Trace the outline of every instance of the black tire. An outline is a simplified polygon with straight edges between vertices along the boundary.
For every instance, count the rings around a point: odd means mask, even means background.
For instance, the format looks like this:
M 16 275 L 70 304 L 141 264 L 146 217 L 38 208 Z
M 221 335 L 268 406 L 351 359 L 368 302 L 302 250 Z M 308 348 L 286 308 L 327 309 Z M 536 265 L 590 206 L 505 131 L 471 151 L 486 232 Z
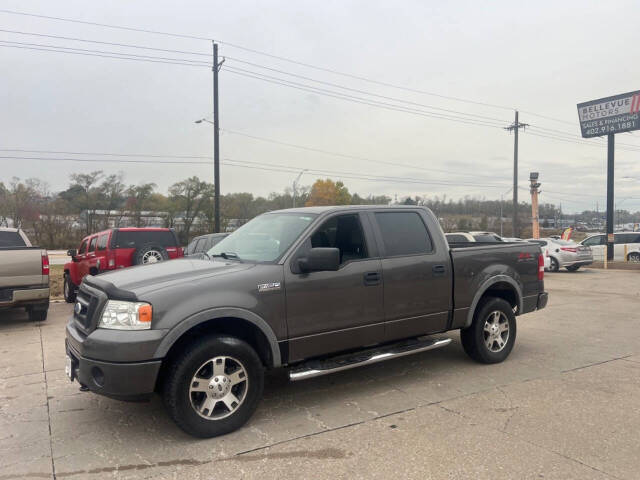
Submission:
M 558 260 L 554 257 L 551 257 L 550 260 L 550 266 L 549 270 L 552 272 L 558 272 L 560 268 Z
M 28 307 L 26 310 L 30 321 L 37 322 L 42 322 L 46 320 L 48 312 L 48 308 L 46 309 L 36 309 Z
M 479 362 L 488 364 L 501 362 L 507 358 L 511 351 L 514 345 L 516 337 L 516 320 L 515 315 L 511 306 L 508 302 L 500 298 L 489 297 L 481 301 L 476 310 L 471 327 L 461 330 L 461 339 L 462 345 L 466 353 L 473 359 Z M 504 323 L 508 323 L 508 331 L 504 345 L 499 351 L 493 351 L 486 345 L 489 338 L 485 329 L 485 322 L 490 321 L 495 312 L 499 312 L 500 321 Z M 499 345 L 497 341 L 491 345 L 497 349 Z
M 566 267 L 566 270 L 570 272 L 574 272 L 578 270 L 580 268 L 579 264 L 578 266 L 570 266 Z
M 628 261 L 631 262 L 636 263 L 640 263 L 640 253 L 634 252 L 633 252 L 628 255 Z
M 149 243 L 141 246 L 136 250 L 133 256 L 133 265 L 141 265 L 151 263 L 156 263 L 160 261 L 164 261 L 169 259 L 169 255 L 165 248 L 158 244 L 153 243 Z
M 233 337 L 213 335 L 196 340 L 185 346 L 183 350 L 169 366 L 163 379 L 163 400 L 169 415 L 181 429 L 194 437 L 209 438 L 229 433 L 241 427 L 253 414 L 262 396 L 264 384 L 264 370 L 260 359 L 253 348 L 244 341 Z M 237 386 L 246 389 L 243 396 L 231 387 L 231 393 L 242 399 L 236 410 L 228 413 L 226 417 L 218 419 L 206 418 L 196 411 L 194 404 L 198 399 L 197 395 L 204 395 L 203 402 L 210 398 L 211 393 L 190 393 L 191 386 L 198 384 L 192 380 L 211 359 L 218 357 L 226 357 L 239 363 L 246 372 L 246 384 Z M 212 410 L 220 407 L 224 410 L 230 410 L 219 399 Z M 208 381 L 213 381 L 213 371 Z M 210 383 L 208 389 L 212 388 Z
M 63 292 L 64 298 L 67 303 L 74 303 L 76 299 L 76 287 L 73 283 L 69 277 L 69 275 L 65 273 L 64 275 Z

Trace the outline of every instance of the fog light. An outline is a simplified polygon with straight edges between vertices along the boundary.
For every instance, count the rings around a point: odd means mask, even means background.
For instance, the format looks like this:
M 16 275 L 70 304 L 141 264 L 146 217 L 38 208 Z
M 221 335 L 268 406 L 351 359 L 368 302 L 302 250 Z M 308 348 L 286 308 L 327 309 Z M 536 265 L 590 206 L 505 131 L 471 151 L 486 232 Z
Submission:
M 104 374 L 102 370 L 98 367 L 94 366 L 91 370 L 92 378 L 95 384 L 99 387 L 103 387 L 104 385 Z

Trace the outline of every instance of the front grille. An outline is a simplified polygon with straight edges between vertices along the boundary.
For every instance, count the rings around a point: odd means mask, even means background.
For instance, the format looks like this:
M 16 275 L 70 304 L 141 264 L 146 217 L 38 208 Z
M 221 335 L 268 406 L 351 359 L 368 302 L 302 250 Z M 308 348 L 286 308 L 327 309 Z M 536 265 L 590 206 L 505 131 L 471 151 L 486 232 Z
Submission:
M 83 283 L 78 290 L 73 318 L 81 331 L 88 333 L 92 331 L 97 327 L 98 317 L 106 300 L 106 294 L 93 288 L 89 287 Z

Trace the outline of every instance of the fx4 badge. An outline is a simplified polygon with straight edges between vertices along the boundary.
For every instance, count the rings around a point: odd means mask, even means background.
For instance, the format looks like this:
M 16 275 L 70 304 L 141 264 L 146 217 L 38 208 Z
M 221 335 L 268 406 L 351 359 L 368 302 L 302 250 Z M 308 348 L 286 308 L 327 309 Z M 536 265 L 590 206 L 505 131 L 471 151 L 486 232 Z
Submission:
M 281 283 L 279 282 L 274 282 L 270 283 L 258 284 L 258 292 L 264 292 L 276 290 L 280 290 L 281 288 Z

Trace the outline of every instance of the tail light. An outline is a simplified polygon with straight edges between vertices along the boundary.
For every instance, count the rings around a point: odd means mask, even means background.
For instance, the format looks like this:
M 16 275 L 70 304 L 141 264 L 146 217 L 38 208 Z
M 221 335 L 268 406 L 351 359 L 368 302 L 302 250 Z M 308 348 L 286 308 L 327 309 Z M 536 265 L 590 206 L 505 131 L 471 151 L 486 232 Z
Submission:
M 539 254 L 538 259 L 538 279 L 539 281 L 543 281 L 544 277 L 544 258 L 542 254 Z
M 43 251 L 41 259 L 42 273 L 40 273 L 44 276 L 48 276 L 50 272 L 50 267 L 49 258 L 47 253 Z
M 575 253 L 577 252 L 577 248 L 573 247 L 561 247 L 561 250 L 564 251 L 568 252 Z

